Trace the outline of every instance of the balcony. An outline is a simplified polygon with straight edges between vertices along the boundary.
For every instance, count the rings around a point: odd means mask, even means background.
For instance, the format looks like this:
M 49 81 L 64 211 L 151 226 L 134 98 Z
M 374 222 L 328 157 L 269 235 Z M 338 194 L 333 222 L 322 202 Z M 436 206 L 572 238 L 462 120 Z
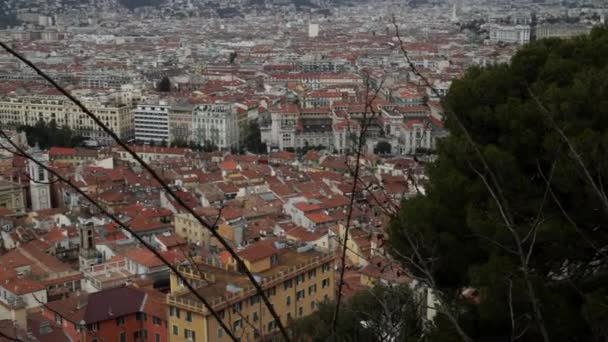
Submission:
M 303 263 L 296 265 L 284 270 L 263 278 L 259 283 L 264 290 L 268 289 L 283 283 L 289 279 L 295 278 L 298 274 L 302 274 L 323 264 L 334 260 L 335 255 L 332 253 L 313 258 Z M 189 291 L 185 288 L 175 293 L 167 295 L 167 304 L 179 307 L 190 311 L 194 311 L 204 315 L 209 315 L 210 313 L 204 305 L 199 300 L 187 298 L 182 296 L 187 295 Z M 255 295 L 257 291 L 253 285 L 245 288 L 241 291 L 229 294 L 208 300 L 214 311 L 217 311 Z M 186 276 L 193 273 L 191 271 L 187 271 Z M 196 273 L 196 279 L 202 279 Z

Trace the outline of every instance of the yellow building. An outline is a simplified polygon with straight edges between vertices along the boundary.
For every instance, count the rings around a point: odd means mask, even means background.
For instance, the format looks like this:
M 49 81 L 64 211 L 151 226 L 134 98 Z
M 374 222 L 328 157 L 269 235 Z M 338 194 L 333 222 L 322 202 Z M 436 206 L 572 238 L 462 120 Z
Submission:
M 26 204 L 25 199 L 24 190 L 22 186 L 17 183 L 10 182 L 8 181 L 0 180 L 0 208 L 4 208 L 13 210 L 17 213 L 24 213 Z
M 370 259 L 373 255 L 371 245 L 371 234 L 354 227 L 349 230 L 346 254 L 347 260 L 353 265 L 360 267 L 364 267 L 368 265 Z M 339 234 L 338 243 L 341 247 L 345 234 L 345 227 L 341 223 L 339 226 Z
M 209 247 L 210 239 L 210 233 L 208 229 L 204 227 L 196 220 L 194 216 L 189 213 L 176 213 L 174 216 L 174 225 L 176 234 L 182 237 L 189 243 L 193 244 L 197 244 L 202 247 Z M 204 213 L 199 213 L 202 215 Z
M 281 323 L 287 326 L 293 320 L 310 314 L 315 311 L 319 302 L 334 300 L 335 291 L 334 254 L 323 253 L 306 246 L 290 244 L 276 239 L 267 239 L 256 243 L 238 253 L 246 265 L 259 280 L 269 299 L 281 319 Z M 242 340 L 255 340 L 278 333 L 277 325 L 246 276 L 234 270 L 235 262 L 228 255 L 223 255 L 226 268 L 219 268 L 200 263 L 195 269 L 188 267 L 179 268 L 188 278 L 192 279 L 199 293 L 211 303 L 213 308 L 237 336 L 241 336 Z M 176 276 L 171 274 L 171 292 L 167 298 L 169 309 L 169 341 L 183 341 L 188 339 L 205 342 L 230 341 L 229 337 L 209 311 L 178 281 Z

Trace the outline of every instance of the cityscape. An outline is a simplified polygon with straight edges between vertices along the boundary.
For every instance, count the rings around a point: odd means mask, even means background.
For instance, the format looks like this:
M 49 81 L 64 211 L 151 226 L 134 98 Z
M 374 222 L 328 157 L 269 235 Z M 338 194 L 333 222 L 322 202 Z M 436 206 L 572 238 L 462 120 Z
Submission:
M 0 0 L 0 341 L 76 342 L 137 341 L 608 341 L 608 257 L 608 199 L 602 183 L 608 181 L 608 82 L 608 0 Z

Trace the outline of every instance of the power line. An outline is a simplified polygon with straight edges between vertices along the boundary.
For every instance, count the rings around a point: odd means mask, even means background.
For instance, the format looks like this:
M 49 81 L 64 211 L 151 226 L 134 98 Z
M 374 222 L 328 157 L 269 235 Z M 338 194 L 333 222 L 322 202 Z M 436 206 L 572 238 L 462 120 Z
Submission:
M 139 156 L 111 130 L 94 114 L 78 100 L 30 61 L 1 41 L 0 45 L 5 50 L 15 57 L 20 60 L 51 84 L 60 92 L 73 102 L 77 106 L 120 146 L 140 164 L 162 187 L 177 203 L 194 217 L 203 227 L 207 228 L 210 232 L 230 254 L 237 264 L 239 270 L 242 270 L 256 289 L 276 323 L 285 341 L 290 341 L 290 337 L 273 305 L 270 302 L 263 289 L 254 276 L 249 270 L 244 262 L 226 240 L 221 236 L 217 230 L 204 220 L 180 197 L 173 191 L 169 185 L 165 183 L 159 175 Z
M 180 278 L 191 293 L 201 301 L 204 305 L 218 321 L 219 324 L 225 329 L 232 340 L 237 341 L 237 338 L 233 335 L 231 331 L 226 328 L 226 325 L 218 314 L 213 309 L 210 303 L 201 295 L 194 288 L 189 282 L 186 277 L 182 275 L 176 267 L 168 261 L 155 249 L 132 229 L 117 218 L 117 217 L 110 213 L 102 206 L 69 180 L 61 175 L 53 169 L 31 156 L 15 143 L 10 138 L 1 128 L 0 131 L 0 135 L 8 140 L 8 141 L 19 154 L 21 156 L 26 158 L 45 170 L 62 182 L 68 185 L 92 204 L 102 213 L 111 219 L 115 223 L 127 231 L 147 249 L 153 253 L 164 264 Z

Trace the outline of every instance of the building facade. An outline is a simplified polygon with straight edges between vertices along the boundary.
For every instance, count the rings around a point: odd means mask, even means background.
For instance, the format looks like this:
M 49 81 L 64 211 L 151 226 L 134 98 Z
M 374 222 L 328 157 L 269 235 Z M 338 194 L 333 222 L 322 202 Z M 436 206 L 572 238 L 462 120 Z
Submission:
M 111 143 L 111 138 L 101 130 L 93 120 L 69 100 L 62 96 L 54 95 L 29 95 L 27 96 L 0 96 L 0 122 L 5 126 L 15 126 L 26 125 L 33 126 L 41 120 L 47 123 L 54 121 L 58 127 L 67 126 L 78 134 L 88 138 L 96 140 L 102 143 Z M 84 105 L 94 114 L 112 131 L 122 139 L 130 139 L 133 135 L 133 118 L 131 108 L 110 97 L 94 96 L 89 96 L 85 94 L 80 97 Z
M 28 160 L 28 168 L 31 203 L 32 210 L 35 211 L 51 208 L 51 195 L 49 173 L 45 168 L 30 160 Z M 31 154 L 33 158 L 43 165 L 48 166 L 49 159 L 49 155 L 39 151 L 35 151 Z
M 280 317 L 282 324 L 288 326 L 292 320 L 308 315 L 316 310 L 318 303 L 333 300 L 335 291 L 334 270 L 334 255 L 320 252 L 305 246 L 290 246 L 285 242 L 271 239 L 258 242 L 238 253 L 248 269 L 255 274 L 274 308 Z M 210 302 L 213 308 L 237 336 L 242 336 L 243 340 L 262 340 L 267 337 L 278 333 L 278 326 L 245 276 L 231 268 L 236 266 L 234 260 L 230 260 L 224 269 L 201 264 L 194 270 L 188 267 L 181 269 L 186 276 Z M 171 275 L 171 292 L 168 296 L 169 314 L 169 341 L 229 341 L 230 337 L 206 308 L 182 286 L 175 275 Z
M 169 143 L 170 139 L 169 123 L 170 107 L 166 102 L 161 101 L 159 104 L 140 104 L 133 110 L 134 126 L 134 137 L 136 141 L 150 142 L 154 142 L 158 143 L 163 142 Z
M 489 35 L 490 41 L 497 43 L 500 42 L 506 43 L 525 44 L 530 41 L 530 37 L 531 29 L 529 25 L 504 26 L 502 25 L 494 25 L 490 28 Z
M 25 197 L 23 188 L 20 184 L 12 182 L 1 180 L 0 183 L 0 208 L 10 209 L 14 211 L 19 214 L 21 213 L 25 213 L 26 205 Z
M 202 145 L 214 145 L 223 150 L 234 148 L 238 148 L 239 142 L 239 135 L 237 114 L 231 103 L 214 103 L 212 104 L 204 104 L 196 106 L 193 111 L 192 132 L 194 141 Z

